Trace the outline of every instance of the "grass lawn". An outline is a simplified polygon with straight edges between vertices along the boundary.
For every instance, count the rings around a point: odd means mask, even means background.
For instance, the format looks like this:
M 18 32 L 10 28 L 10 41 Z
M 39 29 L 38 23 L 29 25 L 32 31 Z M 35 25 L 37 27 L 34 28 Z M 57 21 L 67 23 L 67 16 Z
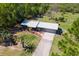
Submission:
M 20 55 L 32 55 L 32 54 L 37 46 L 40 40 L 40 37 L 36 35 L 31 33 L 26 33 L 28 34 L 23 34 L 19 39 L 25 40 L 24 41 L 26 46 L 27 45 L 33 47 L 33 49 L 26 49 L 26 51 L 25 51 Z
M 60 24 L 59 28 L 60 26 L 63 30 L 68 32 L 68 29 L 72 26 L 71 25 L 73 22 L 74 21 L 79 17 L 79 14 L 75 13 L 77 14 L 68 13 L 64 14 L 66 20 L 67 18 L 67 22 L 59 22 Z M 56 55 L 62 55 L 62 51 L 60 50 L 58 46 L 58 42 L 64 38 L 64 36 L 62 35 L 56 35 L 53 41 L 51 51 L 50 52 L 50 56 L 54 56 L 54 55 L 58 56 Z M 61 16 L 61 12 L 59 12 L 54 15 L 56 17 L 60 17 Z M 68 33 L 68 34 L 69 34 L 70 33 Z
M 54 21 L 49 19 L 51 18 L 47 16 L 43 16 L 42 18 L 38 18 L 38 20 L 44 22 L 48 22 L 52 23 Z
M 9 48 L 5 48 L 1 50 L 0 48 L 0 56 L 18 56 L 22 54 L 23 52 L 24 51 L 14 50 Z

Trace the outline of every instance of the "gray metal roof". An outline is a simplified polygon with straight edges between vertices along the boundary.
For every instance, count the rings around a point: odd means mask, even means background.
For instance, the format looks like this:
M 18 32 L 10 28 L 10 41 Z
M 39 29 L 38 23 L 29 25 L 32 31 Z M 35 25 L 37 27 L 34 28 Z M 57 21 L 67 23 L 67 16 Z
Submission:
M 39 22 L 39 21 L 28 20 L 24 20 L 21 24 L 21 25 L 25 25 L 29 27 L 33 27 L 36 28 L 36 27 Z
M 58 28 L 58 24 L 56 23 L 51 23 L 43 22 L 39 22 L 38 26 L 36 27 L 41 28 L 52 29 L 57 30 Z
M 25 20 L 20 24 L 22 25 L 35 28 L 37 27 L 40 28 L 50 29 L 57 30 L 58 28 L 58 24 L 56 23 L 52 23 L 42 22 L 31 20 Z

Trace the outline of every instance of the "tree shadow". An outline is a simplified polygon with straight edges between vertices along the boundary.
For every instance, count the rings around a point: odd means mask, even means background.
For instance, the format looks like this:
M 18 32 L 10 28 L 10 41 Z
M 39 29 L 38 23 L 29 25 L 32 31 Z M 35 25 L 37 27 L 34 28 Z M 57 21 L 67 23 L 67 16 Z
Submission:
M 2 45 L 6 47 L 8 46 L 17 45 L 16 41 L 14 41 L 16 40 L 11 37 L 5 37 L 3 41 L 4 44 Z

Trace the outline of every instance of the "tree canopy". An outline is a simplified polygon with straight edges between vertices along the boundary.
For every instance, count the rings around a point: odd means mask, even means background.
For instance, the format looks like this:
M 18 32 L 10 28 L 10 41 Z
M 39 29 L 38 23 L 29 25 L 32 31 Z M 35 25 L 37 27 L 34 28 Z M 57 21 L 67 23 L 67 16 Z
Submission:
M 71 29 L 69 30 L 74 36 L 75 34 L 76 39 L 78 39 L 79 41 L 79 17 L 77 20 L 73 22 Z

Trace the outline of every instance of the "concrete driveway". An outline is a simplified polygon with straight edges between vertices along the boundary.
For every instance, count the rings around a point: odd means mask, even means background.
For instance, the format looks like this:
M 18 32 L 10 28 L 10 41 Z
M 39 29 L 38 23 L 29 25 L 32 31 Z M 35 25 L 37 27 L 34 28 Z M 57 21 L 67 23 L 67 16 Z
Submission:
M 33 56 L 48 56 L 51 48 L 53 39 L 55 35 L 55 33 L 44 32 L 44 36 L 43 34 L 42 38 L 39 43 L 36 49 L 33 54 Z

